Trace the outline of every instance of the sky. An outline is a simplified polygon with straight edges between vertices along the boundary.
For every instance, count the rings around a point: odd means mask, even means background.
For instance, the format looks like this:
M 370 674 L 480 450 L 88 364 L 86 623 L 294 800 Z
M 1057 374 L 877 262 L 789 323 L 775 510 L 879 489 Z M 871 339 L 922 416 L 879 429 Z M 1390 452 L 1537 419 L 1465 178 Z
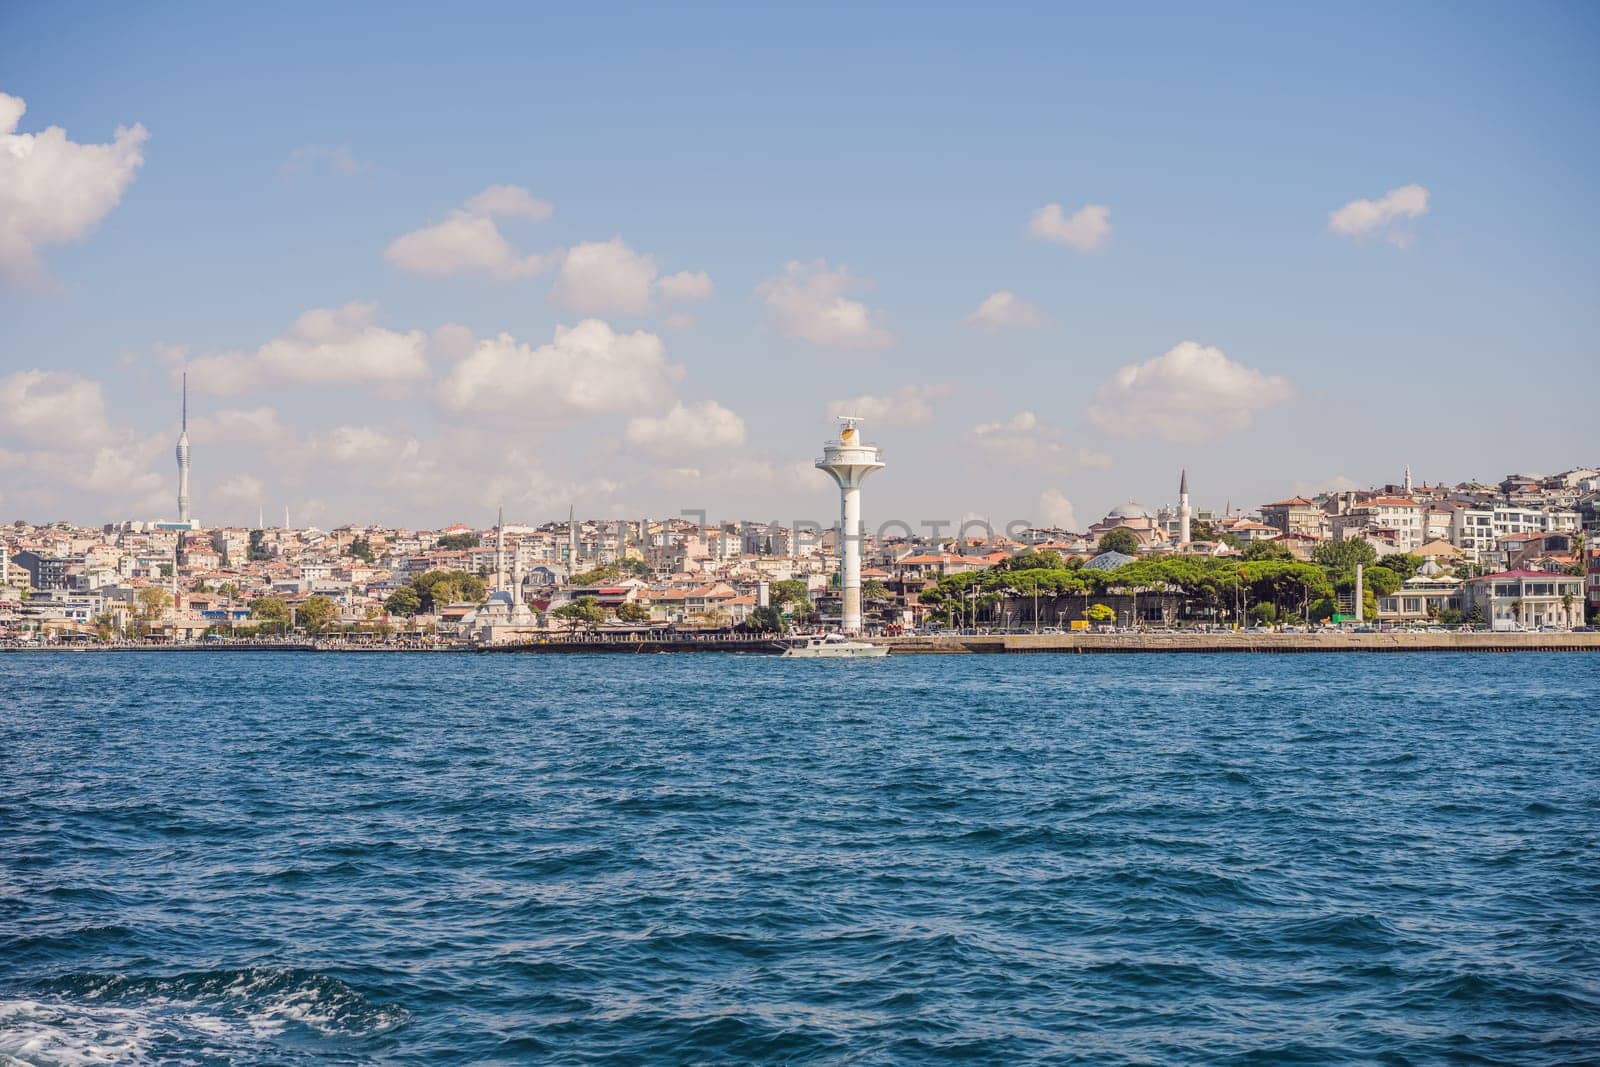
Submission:
M 867 523 L 984 517 L 1083 528 L 1123 501 L 1169 504 L 1186 467 L 1196 508 L 1252 507 L 1296 493 L 1416 479 L 1454 481 L 1600 464 L 1600 259 L 1594 179 L 1600 152 L 1600 7 L 1591 4 L 1149 5 L 575 5 L 39 5 L 0 0 L 0 517 L 92 523 L 174 516 L 180 375 L 188 372 L 193 511 L 206 524 L 367 522 L 420 526 L 547 521 L 567 514 L 832 521 L 838 493 L 813 463 L 841 412 L 859 415 L 888 463 L 863 492 Z

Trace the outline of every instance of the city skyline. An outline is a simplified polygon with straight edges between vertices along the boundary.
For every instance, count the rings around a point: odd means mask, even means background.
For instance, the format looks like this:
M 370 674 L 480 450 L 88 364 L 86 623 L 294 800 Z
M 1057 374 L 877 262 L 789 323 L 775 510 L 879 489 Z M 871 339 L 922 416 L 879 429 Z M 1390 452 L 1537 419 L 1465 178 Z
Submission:
M 1193 474 L 1195 508 L 1250 507 L 1291 494 L 1392 483 L 1402 463 L 1435 483 L 1550 472 L 1595 459 L 1582 403 L 1596 381 L 1592 199 L 1596 16 L 1580 9 L 1417 8 L 1384 17 L 1385 35 L 1309 13 L 1257 14 L 1244 34 L 1175 8 L 1138 29 L 1095 14 L 996 12 L 949 50 L 952 10 L 932 9 L 925 27 L 867 11 L 837 40 L 844 12 L 612 17 L 501 11 L 504 44 L 452 26 L 419 37 L 422 9 L 401 9 L 354 55 L 226 11 L 100 11 L 92 29 L 49 9 L 8 14 L 0 86 L 0 311 L 9 323 L 0 366 L 0 517 L 91 522 L 171 517 L 181 375 L 192 389 L 192 513 L 207 525 L 249 525 L 262 509 L 326 527 L 363 520 L 430 529 L 506 509 L 527 522 L 584 514 L 828 518 L 837 490 L 813 464 L 838 412 L 856 413 L 894 466 L 872 489 L 865 516 L 983 515 L 1083 527 L 1123 500 L 1171 504 L 1178 470 Z M 626 44 L 632 65 L 603 80 L 582 78 L 610 42 Z M 36 43 L 48 40 L 94 61 L 87 75 Z M 430 75 L 395 104 L 397 65 Z M 1360 89 L 1327 94 L 1330 70 Z

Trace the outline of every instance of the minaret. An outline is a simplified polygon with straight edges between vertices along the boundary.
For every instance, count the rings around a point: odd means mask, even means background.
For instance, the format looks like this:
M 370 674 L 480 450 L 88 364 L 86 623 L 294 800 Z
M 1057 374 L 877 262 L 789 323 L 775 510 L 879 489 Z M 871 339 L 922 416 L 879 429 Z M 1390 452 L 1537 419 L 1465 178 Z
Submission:
M 568 563 L 569 578 L 577 573 L 579 540 L 575 517 L 575 507 L 569 505 L 569 530 Z
M 1191 522 L 1192 514 L 1187 483 L 1186 467 L 1181 473 L 1179 490 L 1178 513 L 1180 527 L 1179 538 L 1179 544 L 1187 544 L 1191 542 Z
M 285 503 L 284 512 L 284 520 L 283 527 L 286 532 L 290 529 L 290 515 L 289 506 Z
M 187 434 L 187 401 L 186 380 L 186 371 L 183 375 L 182 394 L 182 414 L 181 429 L 175 452 L 178 470 L 178 519 L 182 524 L 190 521 L 190 501 L 189 484 L 190 462 L 190 446 Z
M 1413 491 L 1413 484 L 1412 475 L 1408 464 L 1404 469 L 1403 486 L 1405 494 L 1409 496 Z
M 862 419 L 854 416 L 838 416 L 844 425 L 837 441 L 826 443 L 823 458 L 816 461 L 815 466 L 831 475 L 839 486 L 841 493 L 841 516 L 840 531 L 841 571 L 840 584 L 842 601 L 841 630 L 846 633 L 859 633 L 862 620 L 861 597 L 861 575 L 862 528 L 860 509 L 860 487 L 866 476 L 884 467 L 878 447 L 862 443 L 856 424 Z
M 505 545 L 504 536 L 503 505 L 501 505 L 497 514 L 495 563 L 496 573 L 496 589 L 505 589 L 505 572 L 504 561 Z

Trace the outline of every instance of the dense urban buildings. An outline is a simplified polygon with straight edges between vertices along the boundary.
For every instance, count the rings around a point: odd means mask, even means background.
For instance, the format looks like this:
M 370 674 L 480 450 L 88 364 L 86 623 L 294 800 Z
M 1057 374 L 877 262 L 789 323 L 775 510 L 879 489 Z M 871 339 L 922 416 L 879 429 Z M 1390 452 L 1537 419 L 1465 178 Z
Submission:
M 179 439 L 179 519 L 118 522 L 95 528 L 18 520 L 0 530 L 0 638 L 15 640 L 195 640 L 210 635 L 297 630 L 344 631 L 366 641 L 418 637 L 496 643 L 580 629 L 827 627 L 892 632 L 940 626 L 1052 628 L 1107 622 L 1128 625 L 1371 623 L 1376 625 L 1469 624 L 1502 629 L 1579 626 L 1600 609 L 1600 469 L 1576 468 L 1551 476 L 1512 475 L 1493 485 L 1413 486 L 1408 473 L 1398 484 L 1281 499 L 1248 511 L 1191 507 L 1188 470 L 1181 473 L 1176 501 L 1152 509 L 1130 499 L 1080 531 L 1025 526 L 998 530 L 977 522 L 937 532 L 866 522 L 858 542 L 849 533 L 862 514 L 849 495 L 880 462 L 849 423 L 818 466 L 841 481 L 843 527 L 680 518 L 562 518 L 421 530 L 356 524 L 330 529 L 288 526 L 208 527 L 187 512 L 187 434 Z

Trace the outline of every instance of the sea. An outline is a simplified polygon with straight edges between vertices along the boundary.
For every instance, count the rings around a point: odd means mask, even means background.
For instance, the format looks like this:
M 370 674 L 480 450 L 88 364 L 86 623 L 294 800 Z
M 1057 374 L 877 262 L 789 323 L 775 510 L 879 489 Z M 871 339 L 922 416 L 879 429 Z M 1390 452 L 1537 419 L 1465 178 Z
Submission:
M 944 656 L 825 662 L 736 655 L 540 655 L 88 652 L 0 654 L 0 1064 L 1572 1064 L 1600 1062 L 1600 655 L 1544 654 Z

